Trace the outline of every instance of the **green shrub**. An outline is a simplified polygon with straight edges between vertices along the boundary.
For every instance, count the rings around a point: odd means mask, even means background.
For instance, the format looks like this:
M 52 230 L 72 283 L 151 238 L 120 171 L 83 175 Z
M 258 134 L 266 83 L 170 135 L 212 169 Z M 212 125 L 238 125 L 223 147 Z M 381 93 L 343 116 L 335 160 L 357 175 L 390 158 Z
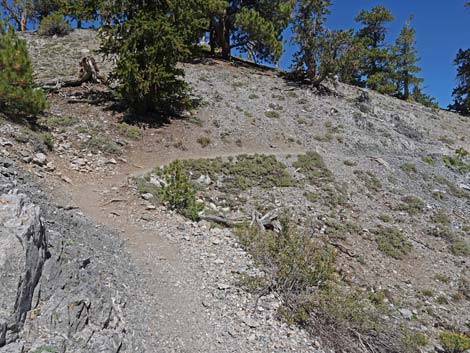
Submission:
M 206 136 L 202 136 L 197 139 L 197 141 L 201 146 L 201 147 L 205 148 L 209 146 L 211 142 L 211 140 L 210 138 Z
M 45 110 L 47 106 L 46 97 L 42 90 L 36 89 L 33 82 L 33 72 L 25 41 L 20 39 L 9 25 L 5 30 L 2 24 L 0 27 L 0 111 L 11 118 L 18 117 L 36 116 Z
M 40 123 L 52 128 L 67 127 L 69 127 L 78 124 L 79 120 L 78 118 L 66 116 L 67 117 L 55 116 L 51 116 L 46 118 L 41 119 Z
M 44 144 L 49 150 L 53 150 L 54 146 L 54 138 L 52 134 L 50 133 L 45 132 L 41 134 L 40 133 L 40 138 Z
M 434 223 L 441 224 L 447 226 L 451 225 L 451 221 L 448 215 L 445 213 L 441 211 L 440 211 L 433 216 L 431 218 Z
M 398 206 L 398 210 L 407 212 L 410 216 L 413 216 L 418 214 L 424 211 L 424 207 L 425 205 L 423 201 L 419 198 L 414 196 L 407 196 L 402 198 L 402 202 L 403 203 Z
M 470 337 L 461 333 L 451 332 L 442 332 L 439 337 L 442 345 L 444 349 L 445 353 L 462 353 L 470 349 Z
M 410 253 L 412 249 L 412 245 L 406 238 L 400 230 L 394 227 L 380 227 L 372 232 L 376 235 L 376 240 L 379 250 L 392 257 L 396 259 L 401 259 L 409 253 Z
M 463 240 L 456 240 L 450 245 L 450 249 L 451 253 L 457 256 L 469 256 L 470 254 L 470 243 L 468 243 Z
M 280 114 L 276 111 L 275 111 L 270 110 L 265 112 L 265 116 L 272 119 L 278 119 L 280 118 Z
M 405 163 L 400 166 L 400 167 L 403 171 L 409 175 L 418 173 L 417 172 L 416 165 L 413 163 Z
M 304 155 L 300 155 L 297 161 L 293 163 L 293 167 L 298 169 L 300 173 L 304 174 L 310 184 L 319 186 L 323 183 L 333 182 L 334 180 L 333 174 L 331 172 L 327 167 L 321 155 L 316 152 L 308 152 Z
M 161 196 L 162 201 L 167 202 L 169 207 L 186 217 L 192 220 L 199 220 L 199 214 L 204 208 L 204 203 L 198 203 L 196 199 L 196 191 L 194 187 L 191 183 L 184 169 L 181 161 L 174 161 L 161 172 L 165 175 L 166 186 L 162 187 Z
M 124 122 L 119 124 L 118 123 L 118 127 L 120 134 L 126 137 L 135 140 L 141 139 L 142 135 L 140 128 L 136 126 L 130 125 Z
M 422 350 L 418 348 L 428 345 L 428 339 L 424 333 L 420 332 L 408 331 L 404 333 L 403 340 L 404 347 L 406 348 L 406 352 L 421 352 Z
M 352 172 L 364 183 L 367 189 L 371 192 L 377 192 L 381 191 L 382 187 L 382 185 L 379 179 L 373 172 L 369 171 L 354 170 L 356 171 Z
M 286 219 L 282 219 L 281 233 L 277 234 L 271 231 L 265 231 L 256 226 L 238 228 L 236 232 L 242 244 L 252 255 L 258 261 L 271 271 L 272 285 L 283 293 L 300 294 L 310 288 L 315 287 L 325 288 L 332 279 L 335 273 L 334 263 L 336 257 L 331 249 L 321 247 L 308 236 L 300 233 L 289 225 Z
M 51 14 L 43 18 L 40 23 L 38 31 L 40 35 L 47 36 L 53 36 L 55 35 L 60 36 L 64 36 L 70 33 L 71 29 L 69 22 L 65 20 L 63 16 L 59 13 L 51 13 Z
M 423 161 L 427 164 L 431 166 L 435 166 L 436 162 L 432 156 L 425 156 L 423 159 Z

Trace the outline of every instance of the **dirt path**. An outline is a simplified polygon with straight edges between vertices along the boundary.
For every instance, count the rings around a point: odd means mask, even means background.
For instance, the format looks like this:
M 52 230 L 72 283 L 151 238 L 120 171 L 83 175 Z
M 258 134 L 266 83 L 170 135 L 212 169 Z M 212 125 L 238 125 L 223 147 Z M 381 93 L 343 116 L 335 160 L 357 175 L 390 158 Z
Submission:
M 137 276 L 142 276 L 147 285 L 142 290 L 150 302 L 145 317 L 148 328 L 147 336 L 160 352 L 258 352 L 310 351 L 308 340 L 303 332 L 288 340 L 295 330 L 286 328 L 276 321 L 277 327 L 272 327 L 275 314 L 275 307 L 270 311 L 271 323 L 267 325 L 255 323 L 246 325 L 245 318 L 248 295 L 237 289 L 221 288 L 234 279 L 234 274 L 247 258 L 237 247 L 232 239 L 225 241 L 204 239 L 207 230 L 163 210 L 146 210 L 142 201 L 129 186 L 130 178 L 147 172 L 158 166 L 166 164 L 176 159 L 209 158 L 259 153 L 276 154 L 269 148 L 252 148 L 235 153 L 214 151 L 209 149 L 204 153 L 184 153 L 174 150 L 164 154 L 142 149 L 132 151 L 123 157 L 133 163 L 118 165 L 113 176 L 98 178 L 93 176 L 75 181 L 73 186 L 65 187 L 73 203 L 87 216 L 96 222 L 118 231 L 127 242 L 129 250 L 139 269 Z M 205 254 L 213 244 L 217 244 L 216 268 L 212 268 L 214 261 L 212 253 Z M 203 239 L 209 244 L 192 244 L 184 239 Z M 299 150 L 282 151 L 283 154 L 304 152 Z M 216 297 L 218 305 L 209 304 Z

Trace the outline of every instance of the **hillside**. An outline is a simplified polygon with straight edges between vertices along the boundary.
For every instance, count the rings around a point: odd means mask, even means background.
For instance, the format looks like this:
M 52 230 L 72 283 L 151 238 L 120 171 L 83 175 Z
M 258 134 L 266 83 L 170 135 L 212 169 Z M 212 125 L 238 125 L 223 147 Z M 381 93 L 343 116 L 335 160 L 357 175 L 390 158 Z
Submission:
M 435 352 L 447 349 L 440 335 L 444 332 L 470 332 L 470 157 L 457 155 L 456 149 L 470 150 L 470 119 L 341 84 L 334 95 L 324 95 L 285 80 L 278 71 L 239 62 L 232 63 L 204 57 L 201 61 L 183 65 L 194 96 L 201 104 L 183 118 L 155 124 L 144 121 L 132 125 L 105 86 L 93 85 L 62 89 L 49 95 L 51 107 L 35 131 L 5 119 L 0 126 L 0 155 L 14 162 L 4 194 L 17 184 L 36 203 L 53 215 L 50 224 L 63 224 L 60 232 L 67 234 L 68 222 L 56 217 L 79 217 L 81 223 L 69 235 L 72 262 L 85 258 L 98 259 L 97 268 L 117 277 L 106 286 L 112 292 L 120 287 L 128 301 L 120 317 L 126 328 L 121 330 L 123 345 L 102 351 L 151 352 L 383 352 L 414 351 Z M 335 280 L 340 291 L 331 293 L 319 314 L 304 318 L 298 292 L 294 295 L 280 285 L 262 285 L 271 273 L 264 249 L 240 227 L 223 227 L 209 220 L 245 225 L 269 213 L 288 217 L 292 226 L 317 243 L 334 250 Z M 98 44 L 93 31 L 77 30 L 62 38 L 42 38 L 33 33 L 26 33 L 38 83 L 75 76 L 81 56 L 95 54 Z M 168 172 L 160 168 L 178 160 L 186 161 L 181 164 L 204 207 L 203 220 L 196 223 L 167 208 L 158 195 Z M 28 332 L 38 330 L 55 351 L 93 352 L 92 342 L 76 346 L 91 324 L 83 324 L 59 346 L 55 329 L 35 322 L 47 322 L 55 315 L 52 309 L 30 315 L 17 343 L 0 348 L 0 352 L 42 352 L 36 335 Z M 112 297 L 99 286 L 100 271 L 87 274 L 98 297 Z M 91 241 L 90 222 L 101 225 L 105 240 Z M 38 184 L 47 196 L 37 201 L 33 185 Z M 110 72 L 111 62 L 97 60 L 104 74 Z M 52 298 L 58 289 L 51 289 L 45 307 L 53 306 Z M 51 235 L 51 252 L 57 256 L 56 239 Z M 34 178 L 25 185 L 15 174 Z M 86 255 L 74 245 L 76 236 Z M 308 286 L 301 294 L 317 292 Z M 50 208 L 57 201 L 63 208 Z M 145 315 L 145 323 L 139 322 L 139 315 Z M 47 286 L 49 277 L 40 279 Z

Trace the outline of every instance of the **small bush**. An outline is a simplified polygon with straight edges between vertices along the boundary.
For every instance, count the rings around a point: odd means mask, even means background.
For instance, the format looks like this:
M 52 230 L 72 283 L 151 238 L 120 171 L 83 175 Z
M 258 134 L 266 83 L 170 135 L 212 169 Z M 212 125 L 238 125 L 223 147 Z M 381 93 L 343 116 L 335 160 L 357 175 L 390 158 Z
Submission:
M 128 138 L 135 140 L 139 140 L 142 136 L 140 128 L 136 126 L 130 125 L 124 122 L 119 124 L 118 123 L 118 127 L 120 134 Z
M 424 333 L 420 332 L 415 332 L 409 331 L 411 332 L 405 332 L 403 339 L 403 343 L 405 348 L 407 348 L 406 352 L 422 352 L 419 348 L 420 347 L 426 346 L 428 343 L 428 339 Z
M 20 39 L 9 25 L 6 30 L 0 25 L 0 111 L 10 117 L 21 117 L 36 116 L 41 113 L 46 109 L 47 105 L 46 97 L 43 91 L 35 88 L 33 81 L 33 71 L 27 49 L 26 42 Z
M 103 152 L 107 154 L 117 154 L 121 153 L 120 147 L 106 135 L 101 135 L 97 134 L 92 136 L 89 140 L 83 143 L 83 147 L 87 148 L 94 153 Z
M 401 259 L 409 253 L 410 253 L 412 249 L 412 245 L 406 238 L 400 230 L 394 227 L 387 227 L 385 228 L 381 227 L 373 231 L 376 236 L 376 240 L 379 250 L 392 257 L 396 259 Z
M 66 116 L 67 117 L 55 116 L 51 116 L 41 120 L 40 122 L 45 125 L 52 128 L 67 127 L 69 127 L 78 124 L 79 120 L 78 118 Z
M 463 240 L 455 240 L 450 246 L 450 250 L 453 255 L 458 256 L 469 256 L 470 254 L 470 243 L 468 243 Z
M 432 156 L 427 156 L 423 158 L 423 161 L 427 164 L 431 166 L 435 166 L 436 162 Z
M 201 147 L 205 148 L 209 146 L 211 142 L 211 139 L 209 137 L 205 136 L 198 138 L 197 141 L 201 146 Z
M 447 226 L 451 225 L 451 221 L 448 215 L 440 211 L 431 218 L 434 223 L 441 224 Z
M 176 161 L 164 168 L 163 172 L 167 185 L 161 188 L 161 197 L 162 201 L 167 202 L 169 207 L 175 210 L 184 216 L 194 221 L 199 219 L 199 214 L 204 208 L 204 203 L 198 203 L 196 199 L 196 191 L 184 170 L 182 163 L 180 161 Z
M 416 174 L 417 172 L 416 165 L 413 163 L 405 163 L 400 166 L 400 167 L 403 171 L 409 175 Z
M 444 349 L 445 353 L 462 353 L 470 349 L 470 337 L 461 333 L 449 332 L 442 332 L 439 337 L 442 345 Z
M 326 287 L 333 277 L 335 272 L 334 264 L 335 260 L 334 252 L 329 249 L 321 247 L 309 237 L 300 233 L 291 227 L 285 219 L 283 218 L 280 235 L 270 231 L 261 230 L 259 227 L 242 227 L 237 230 L 237 234 L 243 246 L 247 248 L 254 258 L 271 270 L 272 281 L 272 285 L 283 293 L 296 294 L 300 294 L 312 287 Z
M 40 138 L 48 150 L 53 150 L 54 146 L 54 138 L 52 134 L 46 132 L 41 134 L 40 133 Z
M 66 21 L 62 15 L 58 13 L 52 13 L 42 19 L 38 30 L 40 35 L 47 36 L 53 36 L 55 35 L 60 36 L 64 36 L 70 33 L 71 27 L 68 21 Z
M 365 185 L 367 189 L 371 192 L 377 192 L 381 191 L 382 187 L 382 185 L 379 179 L 375 174 L 370 171 L 367 171 L 355 170 L 354 173 Z
M 398 206 L 398 210 L 407 212 L 410 216 L 413 216 L 423 212 L 425 204 L 424 203 L 420 198 L 413 196 L 407 196 L 403 198 L 402 197 L 402 202 L 403 203 Z
M 279 119 L 280 117 L 280 116 L 279 112 L 270 110 L 265 112 L 265 116 L 272 119 Z
M 308 152 L 307 154 L 299 156 L 297 161 L 293 163 L 293 167 L 298 169 L 300 173 L 304 174 L 310 184 L 319 186 L 323 183 L 326 183 L 334 181 L 333 175 L 326 165 L 321 155 L 316 152 Z

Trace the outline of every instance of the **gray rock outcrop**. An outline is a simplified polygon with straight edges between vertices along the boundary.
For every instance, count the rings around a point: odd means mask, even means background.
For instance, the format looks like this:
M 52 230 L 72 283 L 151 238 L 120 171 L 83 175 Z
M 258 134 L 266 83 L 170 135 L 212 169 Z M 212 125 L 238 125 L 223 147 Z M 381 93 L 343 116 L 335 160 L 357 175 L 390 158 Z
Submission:
M 45 229 L 40 217 L 40 212 L 38 207 L 27 201 L 27 197 L 14 191 L 0 196 L 0 283 L 0 297 L 5 299 L 0 302 L 0 347 L 16 339 L 16 335 L 22 327 L 27 313 L 31 308 L 35 289 L 40 279 L 47 254 L 47 246 Z

